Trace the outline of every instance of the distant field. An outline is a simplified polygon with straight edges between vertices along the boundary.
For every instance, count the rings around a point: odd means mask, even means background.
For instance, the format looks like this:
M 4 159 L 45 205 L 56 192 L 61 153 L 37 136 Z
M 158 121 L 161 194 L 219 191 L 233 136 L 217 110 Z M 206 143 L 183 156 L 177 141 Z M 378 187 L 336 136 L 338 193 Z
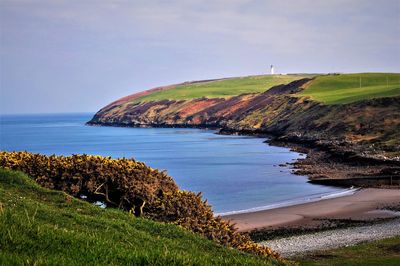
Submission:
M 260 75 L 258 76 L 253 76 L 232 78 L 214 81 L 180 85 L 178 87 L 171 89 L 157 92 L 137 98 L 136 97 L 135 102 L 144 102 L 168 99 L 171 100 L 181 100 L 199 98 L 205 97 L 210 98 L 217 98 L 219 97 L 224 98 L 238 95 L 246 93 L 254 93 L 263 92 L 276 85 L 289 83 L 296 80 L 306 77 L 310 77 L 310 75 Z
M 400 73 L 363 73 L 359 74 L 351 74 L 329 75 L 325 75 L 316 77 L 309 87 L 299 95 L 308 96 L 317 101 L 323 102 L 326 104 L 344 104 L 366 99 L 382 97 L 400 96 Z

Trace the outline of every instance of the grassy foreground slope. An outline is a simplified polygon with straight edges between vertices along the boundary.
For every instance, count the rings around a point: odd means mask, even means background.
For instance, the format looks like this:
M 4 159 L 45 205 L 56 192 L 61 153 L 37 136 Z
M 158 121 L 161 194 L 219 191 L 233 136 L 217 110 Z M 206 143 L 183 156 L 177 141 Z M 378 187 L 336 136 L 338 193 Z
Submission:
M 148 220 L 134 217 L 128 213 L 115 209 L 102 209 L 91 204 L 74 198 L 62 192 L 42 188 L 27 176 L 19 172 L 0 169 L 0 265 L 274 265 L 274 261 L 223 247 L 187 231 L 172 225 L 158 223 Z
M 358 74 L 323 75 L 316 77 L 304 91 L 299 94 L 301 96 L 308 96 L 312 99 L 327 104 L 344 104 L 372 98 L 387 97 L 400 96 L 400 73 L 361 73 Z
M 191 83 L 179 85 L 171 89 L 159 91 L 137 98 L 134 102 L 145 102 L 163 100 L 185 100 L 205 97 L 208 98 L 225 98 L 230 96 L 234 96 L 246 93 L 256 93 L 263 92 L 272 87 L 281 84 L 287 84 L 295 80 L 304 78 L 311 75 L 260 75 L 258 76 L 252 76 L 232 78 L 206 82 Z

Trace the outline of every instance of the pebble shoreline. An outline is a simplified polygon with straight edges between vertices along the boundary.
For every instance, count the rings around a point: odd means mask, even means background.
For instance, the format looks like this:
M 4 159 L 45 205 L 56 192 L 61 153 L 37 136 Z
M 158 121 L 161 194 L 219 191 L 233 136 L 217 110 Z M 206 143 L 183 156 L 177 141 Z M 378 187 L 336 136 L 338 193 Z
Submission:
M 382 239 L 395 236 L 400 236 L 400 219 L 396 219 L 387 222 L 364 226 L 347 228 L 345 229 L 338 229 L 302 235 L 267 241 L 260 242 L 260 244 L 265 245 L 281 254 L 285 258 L 302 255 L 316 251 L 325 250 L 354 245 L 362 242 Z

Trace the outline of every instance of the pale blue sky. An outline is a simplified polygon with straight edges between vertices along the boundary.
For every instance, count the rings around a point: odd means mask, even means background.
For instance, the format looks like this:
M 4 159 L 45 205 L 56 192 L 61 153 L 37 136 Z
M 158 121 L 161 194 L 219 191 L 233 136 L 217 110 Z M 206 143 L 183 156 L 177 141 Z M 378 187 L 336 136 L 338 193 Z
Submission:
M 270 64 L 276 65 L 276 72 L 358 72 L 375 71 L 400 72 L 400 0 L 326 0 L 322 1 L 306 0 L 259 0 L 159 1 L 106 0 L 102 1 L 46 0 L 0 0 L 0 76 L 1 80 L 0 113 L 83 112 L 93 112 L 119 97 L 156 86 L 186 81 L 232 76 L 259 74 L 265 72 Z

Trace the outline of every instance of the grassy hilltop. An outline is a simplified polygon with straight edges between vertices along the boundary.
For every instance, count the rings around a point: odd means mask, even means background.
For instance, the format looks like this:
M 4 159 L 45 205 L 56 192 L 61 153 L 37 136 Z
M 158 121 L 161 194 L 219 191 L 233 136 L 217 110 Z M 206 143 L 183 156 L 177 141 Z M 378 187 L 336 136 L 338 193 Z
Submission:
M 95 118 L 101 118 L 109 124 L 120 123 L 123 116 L 123 124 L 138 123 L 132 120 L 141 120 L 142 114 L 155 105 L 168 105 L 172 103 L 185 103 L 184 116 L 189 109 L 191 114 L 195 114 L 191 110 L 200 111 L 199 107 L 206 108 L 224 101 L 229 105 L 242 96 L 259 95 L 277 86 L 288 85 L 293 86 L 296 81 L 308 81 L 291 93 L 291 97 L 304 98 L 327 105 L 349 104 L 367 100 L 388 97 L 400 97 L 400 73 L 360 73 L 358 74 L 333 74 L 328 75 L 306 74 L 274 75 L 263 75 L 231 78 L 214 80 L 196 81 L 160 87 L 130 95 L 117 100 L 104 107 L 96 114 Z M 177 106 L 171 111 L 175 113 L 180 111 L 182 106 Z M 165 124 L 163 118 L 159 117 L 157 124 Z M 149 124 L 153 119 L 143 124 Z M 96 122 L 94 118 L 91 122 Z
M 307 77 L 311 75 L 260 75 L 258 76 L 252 76 L 231 78 L 201 82 L 188 83 L 184 83 L 176 86 L 176 87 L 166 90 L 158 91 L 135 99 L 135 102 L 144 102 L 164 100 L 185 100 L 205 97 L 208 98 L 225 98 L 247 93 L 260 93 L 271 87 L 281 84 L 287 84 L 293 81 Z
M 391 97 L 400 95 L 400 74 L 392 73 L 363 73 L 359 74 L 352 74 L 330 75 L 319 76 L 315 78 L 305 90 L 298 95 L 308 96 L 312 99 L 327 104 L 344 104 L 369 99 L 381 97 Z
M 0 169 L 0 265 L 277 265 L 276 261 L 267 258 L 244 253 L 233 249 L 229 249 L 174 225 L 158 223 L 147 219 L 136 218 L 126 212 L 116 209 L 102 209 L 89 203 L 74 198 L 62 192 L 42 188 L 26 175 L 15 171 Z
M 313 75 L 300 74 L 296 75 L 263 75 L 232 78 L 200 82 L 186 83 L 180 84 L 166 90 L 156 91 L 134 99 L 134 103 L 167 100 L 186 100 L 205 97 L 208 98 L 228 98 L 232 96 L 249 93 L 258 93 L 263 92 L 274 86 L 282 84 L 287 84 L 293 81 L 305 78 L 314 78 L 299 96 L 308 96 L 314 100 L 328 104 L 344 104 L 362 100 L 380 97 L 400 96 L 400 74 L 396 73 L 359 73 L 357 74 Z

